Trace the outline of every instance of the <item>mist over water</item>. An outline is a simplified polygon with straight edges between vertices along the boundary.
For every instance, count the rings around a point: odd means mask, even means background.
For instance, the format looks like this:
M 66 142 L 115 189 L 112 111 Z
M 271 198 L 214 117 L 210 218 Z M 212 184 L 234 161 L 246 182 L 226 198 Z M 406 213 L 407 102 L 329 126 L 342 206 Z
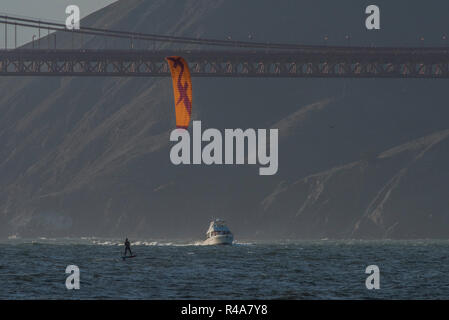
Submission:
M 132 240 L 132 250 L 138 257 L 124 261 L 120 258 L 124 248 L 120 239 L 81 238 L 77 239 L 11 239 L 0 242 L 0 299 L 227 299 L 432 299 L 449 299 L 449 257 L 449 241 L 426 240 L 406 241 L 358 241 L 354 240 L 338 241 L 325 240 L 317 241 L 302 241 L 262 242 L 244 241 L 232 246 L 202 246 L 199 241 Z M 80 268 L 80 290 L 67 290 L 65 286 L 65 268 L 72 263 Z M 365 281 L 368 276 L 365 272 L 366 267 L 373 264 L 380 268 L 380 290 L 366 290 Z

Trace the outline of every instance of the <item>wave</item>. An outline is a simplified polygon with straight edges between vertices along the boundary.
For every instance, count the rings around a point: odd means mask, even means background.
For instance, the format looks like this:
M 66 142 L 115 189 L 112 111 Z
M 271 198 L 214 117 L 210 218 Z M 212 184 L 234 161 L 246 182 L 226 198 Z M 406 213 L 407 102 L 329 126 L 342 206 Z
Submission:
M 80 244 L 81 245 L 110 246 L 124 246 L 124 241 L 121 239 L 113 239 L 93 237 L 92 236 L 76 238 L 55 238 L 39 237 L 32 239 L 21 239 L 20 236 L 14 235 L 10 235 L 7 240 L 20 243 L 41 244 L 70 245 Z M 186 241 L 178 240 L 152 240 L 139 240 L 131 241 L 131 246 L 165 247 L 175 247 L 208 246 L 201 240 L 184 240 Z M 233 246 L 242 246 L 255 245 L 252 242 L 234 241 Z
M 234 240 L 233 245 L 242 246 L 248 246 L 255 245 L 255 243 L 249 242 L 243 242 L 235 241 Z
M 145 246 L 168 247 L 176 247 L 199 246 L 206 246 L 208 245 L 203 243 L 205 242 L 200 240 L 184 242 L 168 241 L 150 241 L 140 240 L 138 241 L 131 242 L 131 246 Z M 114 246 L 124 246 L 123 241 L 115 240 L 92 240 L 91 243 L 95 245 Z M 254 243 L 248 242 L 241 242 L 235 241 L 232 245 L 239 246 L 243 246 L 254 245 Z
M 203 241 L 185 242 L 187 243 L 181 242 L 175 242 L 153 241 L 133 241 L 135 242 L 131 242 L 131 246 L 193 246 L 202 245 Z M 95 245 L 114 246 L 124 246 L 124 245 L 123 241 L 113 240 L 92 240 L 91 243 Z

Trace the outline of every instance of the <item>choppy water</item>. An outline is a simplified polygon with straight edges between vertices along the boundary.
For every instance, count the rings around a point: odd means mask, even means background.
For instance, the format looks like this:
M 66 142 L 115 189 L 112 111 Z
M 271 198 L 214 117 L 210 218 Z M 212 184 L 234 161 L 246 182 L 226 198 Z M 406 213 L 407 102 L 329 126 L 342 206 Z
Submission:
M 81 239 L 41 239 L 29 240 L 13 239 L 0 242 L 0 299 L 7 299 L 320 299 L 449 299 L 449 241 L 309 241 L 266 243 L 242 243 L 231 246 L 203 246 L 192 243 L 153 241 L 135 241 L 131 247 L 138 257 L 125 261 L 121 261 L 123 246 L 116 240 L 85 238 Z M 67 290 L 65 286 L 65 268 L 72 263 L 80 268 L 80 290 Z M 365 268 L 373 263 L 380 268 L 380 290 L 367 290 L 365 286 Z

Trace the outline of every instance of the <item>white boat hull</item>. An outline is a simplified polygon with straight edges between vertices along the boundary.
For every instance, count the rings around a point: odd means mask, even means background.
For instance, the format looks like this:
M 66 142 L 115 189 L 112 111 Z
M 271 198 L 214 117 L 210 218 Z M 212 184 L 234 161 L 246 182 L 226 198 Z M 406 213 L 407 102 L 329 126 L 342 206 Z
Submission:
M 205 245 L 231 245 L 233 241 L 233 236 L 231 235 L 215 235 L 217 236 L 213 236 L 207 239 L 202 243 Z

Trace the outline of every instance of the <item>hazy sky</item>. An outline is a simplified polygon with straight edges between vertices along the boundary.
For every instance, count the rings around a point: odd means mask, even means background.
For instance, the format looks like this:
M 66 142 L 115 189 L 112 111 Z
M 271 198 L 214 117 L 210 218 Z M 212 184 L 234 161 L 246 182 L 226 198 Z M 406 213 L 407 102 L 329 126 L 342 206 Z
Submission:
M 79 6 L 82 18 L 89 14 L 110 4 L 117 0 L 0 0 L 0 12 L 3 14 L 7 14 L 24 16 L 42 19 L 53 20 L 61 22 L 64 22 L 66 18 L 65 10 L 67 6 L 73 4 Z M 18 45 L 30 41 L 35 31 L 22 28 L 18 34 Z M 0 48 L 4 48 L 4 25 L 0 24 Z M 14 46 L 12 26 L 9 27 L 8 38 L 12 41 L 8 41 L 8 47 Z

